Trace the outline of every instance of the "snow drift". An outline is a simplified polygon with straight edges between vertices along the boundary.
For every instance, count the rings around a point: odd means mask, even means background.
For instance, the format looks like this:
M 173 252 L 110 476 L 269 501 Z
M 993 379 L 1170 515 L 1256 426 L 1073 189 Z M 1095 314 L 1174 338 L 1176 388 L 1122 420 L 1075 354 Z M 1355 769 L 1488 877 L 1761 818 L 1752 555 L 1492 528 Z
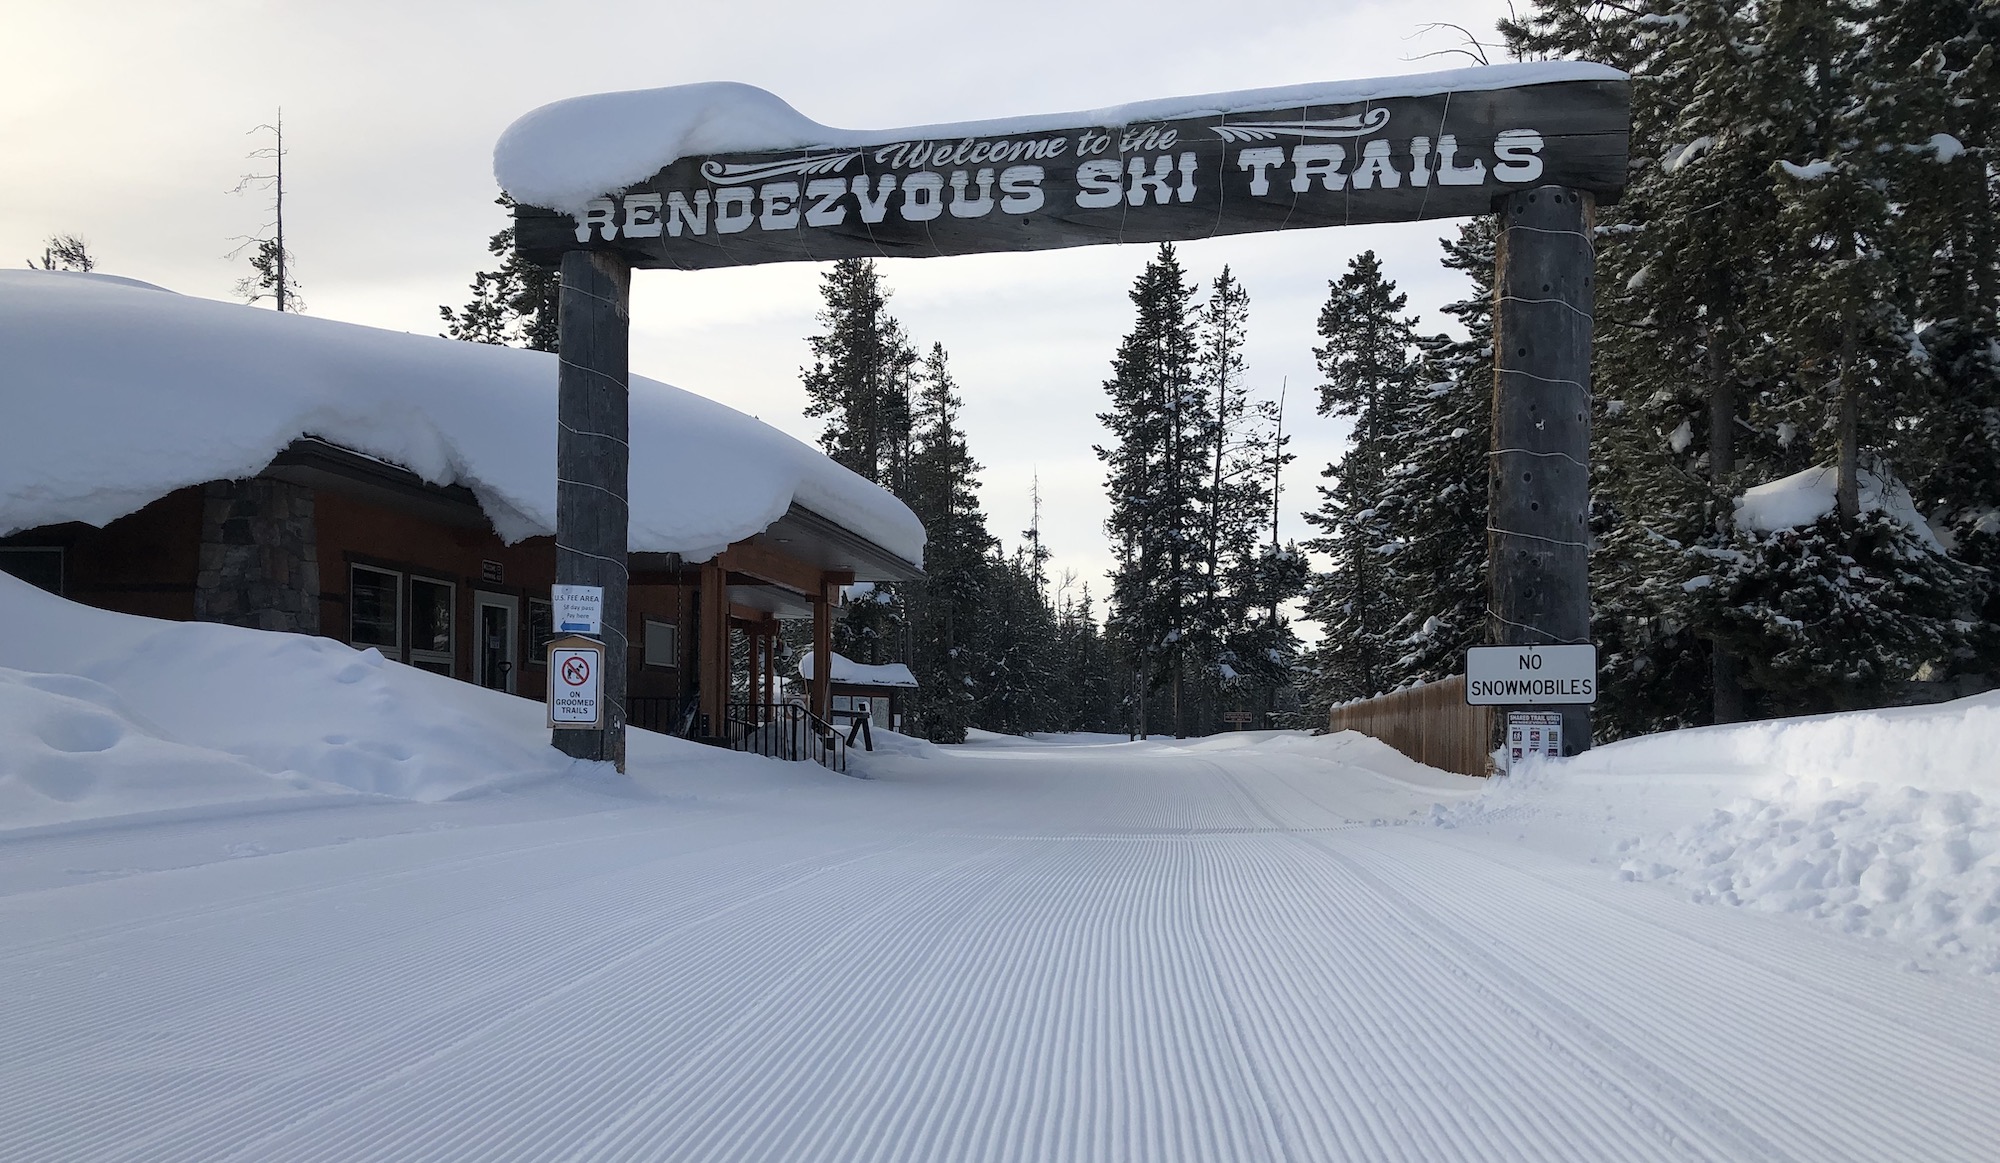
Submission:
M 436 801 L 574 774 L 579 768 L 550 745 L 542 704 L 387 661 L 374 649 L 359 650 L 329 639 L 203 623 L 174 622 L 103 611 L 73 603 L 0 573 L 0 830 L 223 804 L 292 803 L 362 793 L 415 801 Z M 636 731 L 630 744 L 633 767 L 660 772 L 720 768 L 736 779 L 758 768 L 793 767 Z
M 65 520 L 103 525 L 183 486 L 255 475 L 296 438 L 309 435 L 404 466 L 432 484 L 467 486 L 506 542 L 554 531 L 557 357 L 544 353 L 425 337 L 184 296 L 131 280 L 60 272 L 0 271 L 0 365 L 8 423 L 0 427 L 0 535 Z M 906 561 L 921 563 L 924 533 L 913 514 L 889 493 L 791 437 L 706 398 L 636 375 L 631 378 L 630 548 L 702 560 L 770 526 L 794 503 L 854 530 Z
M 1913 951 L 1991 974 L 2000 973 L 2000 760 L 2000 692 L 1947 703 L 1687 730 L 1615 743 L 1562 762 L 1532 764 L 1471 806 L 1437 813 L 1438 822 L 1458 826 L 1505 818 L 1513 827 L 1523 812 L 1589 843 L 1628 880 L 1662 882 L 1705 902 L 1804 916 L 1849 932 L 1896 941 Z

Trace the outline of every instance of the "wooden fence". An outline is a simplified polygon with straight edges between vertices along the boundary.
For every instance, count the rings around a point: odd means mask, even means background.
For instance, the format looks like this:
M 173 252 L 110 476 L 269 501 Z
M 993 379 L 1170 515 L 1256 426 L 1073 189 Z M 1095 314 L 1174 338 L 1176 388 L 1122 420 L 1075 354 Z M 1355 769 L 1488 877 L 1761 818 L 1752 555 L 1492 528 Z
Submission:
M 1491 708 L 1465 705 L 1465 679 L 1462 674 L 1365 700 L 1336 705 L 1329 710 L 1328 731 L 1353 730 L 1381 740 L 1417 761 L 1448 771 L 1481 776 L 1488 774 L 1494 727 Z

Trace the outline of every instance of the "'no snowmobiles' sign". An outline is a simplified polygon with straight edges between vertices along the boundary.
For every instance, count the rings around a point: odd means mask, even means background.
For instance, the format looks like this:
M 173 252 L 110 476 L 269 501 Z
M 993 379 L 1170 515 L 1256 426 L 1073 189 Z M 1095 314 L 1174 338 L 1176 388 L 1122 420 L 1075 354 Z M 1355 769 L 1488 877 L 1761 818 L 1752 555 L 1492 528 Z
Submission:
M 1473 647 L 1466 652 L 1466 702 L 1471 705 L 1515 706 L 1549 704 L 1592 704 L 1596 697 L 1596 647 L 1587 645 Z

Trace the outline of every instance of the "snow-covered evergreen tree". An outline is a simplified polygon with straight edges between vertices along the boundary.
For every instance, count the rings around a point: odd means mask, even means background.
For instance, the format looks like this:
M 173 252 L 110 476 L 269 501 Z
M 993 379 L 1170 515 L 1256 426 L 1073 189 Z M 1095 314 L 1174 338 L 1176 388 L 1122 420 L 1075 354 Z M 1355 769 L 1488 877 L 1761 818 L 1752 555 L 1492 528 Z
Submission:
M 459 311 L 440 304 L 439 311 L 445 325 L 444 338 L 553 352 L 558 349 L 559 271 L 524 260 L 514 249 L 513 200 L 504 193 L 495 200 L 509 215 L 508 225 L 489 238 L 488 251 L 502 260 L 497 270 L 475 272 L 469 301 Z
M 909 730 L 935 742 L 961 743 L 976 714 L 979 678 L 984 672 L 980 643 L 990 575 L 989 555 L 994 546 L 978 501 L 978 463 L 971 457 L 959 417 L 961 404 L 942 344 L 934 344 L 915 375 L 914 428 L 906 500 L 926 529 L 925 578 L 903 587 L 909 610 L 911 641 L 909 663 L 920 687 L 909 696 Z
M 807 396 L 806 416 L 825 418 L 820 443 L 831 458 L 903 498 L 909 493 L 907 474 L 911 441 L 913 373 L 918 358 L 900 325 L 886 310 L 888 294 L 872 259 L 840 259 L 822 277 L 823 307 L 817 318 L 825 331 L 807 339 L 815 361 L 800 371 Z M 885 585 L 866 591 L 864 600 L 851 602 L 835 630 L 835 651 L 867 665 L 904 660 L 907 614 L 897 587 Z
M 1187 280 L 1172 245 L 1163 245 L 1129 292 L 1137 314 L 1133 329 L 1122 341 L 1105 387 L 1112 406 L 1099 416 L 1116 441 L 1095 450 L 1106 465 L 1111 514 L 1106 527 L 1115 555 L 1110 629 L 1143 677 L 1136 692 L 1147 705 L 1144 726 L 1164 721 L 1179 735 L 1187 732 L 1186 708 L 1182 700 L 1194 621 L 1199 612 L 1203 556 L 1213 414 L 1197 372 L 1198 342 L 1193 321 L 1194 286 Z
M 826 419 L 819 443 L 833 460 L 901 495 L 911 430 L 911 374 L 918 358 L 900 324 L 886 310 L 889 294 L 872 259 L 844 259 L 836 262 L 822 277 L 823 306 L 818 318 L 825 332 L 807 339 L 813 355 L 812 367 L 800 369 L 807 397 L 806 416 Z
M 1386 563 L 1404 548 L 1396 533 L 1402 523 L 1391 509 L 1403 501 L 1388 491 L 1388 477 L 1397 460 L 1395 442 L 1399 418 L 1410 402 L 1420 376 L 1414 318 L 1403 314 L 1408 300 L 1385 275 L 1372 250 L 1355 257 L 1341 279 L 1333 281 L 1317 327 L 1324 344 L 1314 349 L 1322 374 L 1319 413 L 1352 418 L 1353 425 L 1342 461 L 1325 470 L 1334 485 L 1318 487 L 1322 505 L 1305 519 L 1321 532 L 1307 545 L 1331 559 L 1330 569 L 1315 579 L 1307 597 L 1306 616 L 1322 625 L 1323 635 L 1310 660 L 1309 705 L 1319 707 L 1388 690 L 1394 651 L 1390 629 L 1401 619 L 1385 591 Z
M 1896 5 L 1856 0 L 1650 0 L 1634 5 L 1541 0 L 1522 19 L 1502 24 L 1517 52 L 1605 59 L 1634 73 L 1633 174 L 1623 200 L 1600 211 L 1593 497 L 1595 635 L 1602 649 L 1599 729 L 1616 734 L 1892 696 L 1897 668 L 1966 662 L 1957 627 L 1982 596 L 1962 570 L 1924 530 L 1858 503 L 1871 473 L 1892 493 L 1903 476 L 1940 524 L 1985 513 L 1978 466 L 2000 463 L 1990 352 L 1992 193 L 1985 165 L 1953 169 L 1991 127 L 1993 102 L 1959 96 L 1991 89 L 1991 6 L 1935 0 Z M 1737 519 L 1745 491 L 1820 464 L 1839 482 L 1835 512 L 1797 528 L 1748 530 Z M 1791 613 L 1773 598 L 1790 585 L 1814 587 Z
M 1463 341 L 1437 336 L 1421 339 L 1423 382 L 1389 420 L 1385 441 L 1390 464 L 1382 486 L 1381 518 L 1395 552 L 1379 561 L 1386 612 L 1381 684 L 1390 688 L 1439 679 L 1462 670 L 1466 648 L 1485 642 L 1488 473 L 1493 371 L 1491 295 L 1497 222 L 1486 216 L 1463 224 L 1456 238 L 1444 240 L 1442 265 L 1469 275 L 1475 294 L 1442 307 L 1466 328 Z
M 983 729 L 1010 734 L 1025 734 L 1057 729 L 1060 709 L 1055 702 L 1053 677 L 1059 670 L 1057 620 L 1036 578 L 1037 568 L 1026 545 L 1007 555 L 996 546 L 987 560 L 986 602 L 982 619 L 981 663 L 984 669 L 977 684 L 979 702 L 973 723 Z

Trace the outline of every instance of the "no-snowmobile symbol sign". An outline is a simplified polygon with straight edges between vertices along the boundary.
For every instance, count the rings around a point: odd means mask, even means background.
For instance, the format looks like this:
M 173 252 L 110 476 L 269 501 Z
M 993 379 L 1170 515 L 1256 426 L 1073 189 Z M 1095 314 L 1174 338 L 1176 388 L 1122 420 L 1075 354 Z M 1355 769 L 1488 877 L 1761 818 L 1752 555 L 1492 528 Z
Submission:
M 602 676 L 603 664 L 603 645 L 591 640 L 570 636 L 553 640 L 548 647 L 547 672 L 550 676 L 548 702 L 549 726 L 582 729 L 601 729 L 603 724 Z

